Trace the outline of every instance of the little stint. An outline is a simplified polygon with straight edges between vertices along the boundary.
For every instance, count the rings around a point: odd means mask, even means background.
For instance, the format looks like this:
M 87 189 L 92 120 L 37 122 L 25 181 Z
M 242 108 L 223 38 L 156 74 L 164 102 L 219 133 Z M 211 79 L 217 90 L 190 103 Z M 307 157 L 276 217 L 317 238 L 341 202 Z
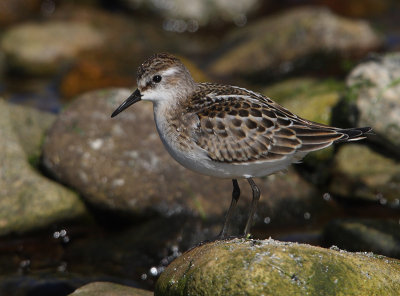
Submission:
M 240 195 L 240 190 L 237 179 L 242 178 L 248 179 L 253 195 L 250 212 L 244 231 L 246 237 L 249 233 L 260 196 L 260 191 L 252 178 L 266 176 L 285 169 L 292 163 L 299 162 L 307 153 L 327 147 L 334 143 L 361 140 L 372 129 L 368 127 L 345 129 L 327 126 L 304 119 L 294 114 L 267 97 L 255 92 L 235 86 L 206 83 L 196 83 L 185 66 L 175 57 L 166 53 L 160 53 L 152 56 L 137 69 L 137 89 L 111 114 L 112 118 L 133 104 L 141 100 L 153 101 L 155 123 L 161 140 L 172 157 L 185 167 L 198 173 L 221 178 L 231 178 L 233 183 L 232 199 L 220 237 L 227 237 L 229 222 Z

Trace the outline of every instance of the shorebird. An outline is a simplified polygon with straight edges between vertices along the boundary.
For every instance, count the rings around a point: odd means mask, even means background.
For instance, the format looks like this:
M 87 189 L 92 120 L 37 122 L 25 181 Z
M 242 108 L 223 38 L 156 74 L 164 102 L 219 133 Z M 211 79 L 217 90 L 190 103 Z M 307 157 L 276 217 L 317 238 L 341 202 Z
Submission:
M 179 59 L 167 53 L 160 53 L 152 56 L 139 66 L 137 73 L 137 89 L 111 114 L 112 118 L 136 102 L 143 100 L 153 102 L 154 117 L 158 133 L 167 150 L 175 160 L 185 167 L 198 173 L 220 178 L 232 178 L 233 188 L 231 201 L 220 236 L 222 238 L 227 236 L 230 220 L 240 195 L 240 190 L 237 179 L 244 178 L 248 180 L 253 194 L 250 211 L 244 231 L 245 236 L 249 235 L 260 195 L 260 191 L 252 177 L 263 177 L 285 169 L 291 164 L 300 161 L 307 153 L 325 148 L 334 143 L 359 140 L 365 138 L 371 127 L 341 129 L 324 125 L 301 118 L 264 95 L 240 87 L 210 83 L 196 83 L 188 70 Z

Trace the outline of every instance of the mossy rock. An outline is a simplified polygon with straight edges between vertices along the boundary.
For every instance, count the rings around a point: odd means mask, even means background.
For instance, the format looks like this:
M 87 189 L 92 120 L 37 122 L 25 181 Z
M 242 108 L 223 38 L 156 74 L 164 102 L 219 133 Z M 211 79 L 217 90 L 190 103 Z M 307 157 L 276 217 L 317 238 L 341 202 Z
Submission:
M 400 261 L 380 256 L 376 256 L 371 253 L 351 253 L 334 248 L 326 249 L 303 244 L 279 242 L 271 239 L 262 241 L 256 240 L 235 239 L 228 241 L 218 241 L 202 245 L 187 252 L 170 264 L 156 283 L 155 295 L 325 295 L 399 295 L 400 287 Z
M 400 122 L 399 118 L 400 106 L 400 53 L 389 53 L 384 55 L 374 56 L 360 64 L 351 71 L 346 81 L 347 88 L 341 101 L 340 108 L 338 108 L 337 113 L 342 116 L 341 120 L 349 122 L 353 125 L 362 126 L 372 126 L 374 134 L 368 137 L 378 145 L 385 148 L 393 154 L 400 158 Z
M 77 194 L 40 174 L 34 166 L 38 163 L 42 144 L 45 132 L 55 120 L 55 116 L 32 109 L 10 105 L 0 99 L 0 133 L 1 137 L 0 144 L 0 235 L 6 235 L 12 233 L 21 233 L 49 226 L 53 223 L 80 218 L 87 215 L 85 206 Z
M 329 186 L 331 193 L 339 196 L 372 201 L 379 201 L 383 204 L 387 204 L 398 207 L 399 203 L 400 177 L 400 165 L 394 160 L 380 154 L 363 145 L 357 144 L 348 144 L 341 147 L 335 157 L 332 167 L 333 177 Z

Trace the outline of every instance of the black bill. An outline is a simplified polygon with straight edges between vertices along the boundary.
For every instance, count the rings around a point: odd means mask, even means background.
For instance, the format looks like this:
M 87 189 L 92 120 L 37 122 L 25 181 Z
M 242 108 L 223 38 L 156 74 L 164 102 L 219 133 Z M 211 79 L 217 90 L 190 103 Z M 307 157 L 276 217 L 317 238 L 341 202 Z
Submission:
M 137 88 L 118 108 L 112 113 L 111 117 L 114 117 L 127 108 L 133 104 L 141 100 L 141 96 L 140 92 Z

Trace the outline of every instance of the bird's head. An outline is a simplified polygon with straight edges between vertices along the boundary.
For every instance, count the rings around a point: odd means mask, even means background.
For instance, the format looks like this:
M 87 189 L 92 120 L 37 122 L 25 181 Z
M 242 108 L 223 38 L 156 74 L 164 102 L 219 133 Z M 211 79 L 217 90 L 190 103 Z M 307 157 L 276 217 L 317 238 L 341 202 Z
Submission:
M 164 104 L 162 103 L 172 104 L 177 101 L 188 96 L 195 88 L 195 84 L 189 72 L 179 59 L 167 53 L 161 53 L 152 56 L 141 65 L 139 67 L 137 73 L 137 82 L 138 88 L 112 113 L 111 117 L 115 116 L 133 104 L 141 100 L 151 101 L 156 104 Z

